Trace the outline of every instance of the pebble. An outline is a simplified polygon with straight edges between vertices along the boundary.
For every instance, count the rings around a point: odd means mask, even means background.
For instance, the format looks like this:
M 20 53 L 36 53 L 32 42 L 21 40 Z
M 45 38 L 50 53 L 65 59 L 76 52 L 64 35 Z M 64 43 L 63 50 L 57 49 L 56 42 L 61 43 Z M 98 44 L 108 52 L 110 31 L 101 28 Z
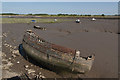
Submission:
M 12 48 L 12 45 L 10 45 L 6 43 L 5 42 L 4 46 Z
M 15 46 L 12 48 L 16 49 L 18 47 Z
M 11 60 L 11 58 L 8 58 L 8 60 Z
M 7 65 L 10 66 L 14 65 L 13 64 L 13 63 L 9 61 Z
M 43 73 L 39 72 L 39 76 L 40 75 Z
M 9 44 L 5 43 L 4 46 L 9 47 Z
M 26 65 L 23 67 L 27 68 L 30 66 Z
M 7 37 L 7 33 L 5 33 L 1 34 L 5 37 Z
M 46 78 L 45 75 L 44 77 L 40 71 L 38 76 L 37 74 L 37 77 L 42 78 Z
M 28 69 L 25 68 L 26 72 Z
M 15 58 L 16 58 L 16 55 L 12 54 L 12 57 Z
M 7 62 L 7 64 L 2 64 L 2 68 L 5 69 L 9 69 L 9 67 L 10 67 L 14 64 L 10 61 L 6 60 Z
M 31 69 L 28 69 L 28 74 L 35 73 L 35 70 Z
M 11 47 L 13 46 L 9 45 L 10 48 L 13 48 Z
M 41 75 L 38 77 L 43 78 L 47 78 L 45 76 Z
M 2 61 L 9 61 L 6 59 L 2 59 Z
M 39 78 L 39 75 L 36 75 L 36 78 Z
M 6 55 L 3 51 L 2 53 L 2 57 L 6 57 Z
M 17 56 L 21 56 L 20 55 L 18 50 L 13 50 L 12 53 Z
M 17 61 L 18 64 L 21 62 Z
M 34 76 L 37 74 L 33 73 L 31 74 Z

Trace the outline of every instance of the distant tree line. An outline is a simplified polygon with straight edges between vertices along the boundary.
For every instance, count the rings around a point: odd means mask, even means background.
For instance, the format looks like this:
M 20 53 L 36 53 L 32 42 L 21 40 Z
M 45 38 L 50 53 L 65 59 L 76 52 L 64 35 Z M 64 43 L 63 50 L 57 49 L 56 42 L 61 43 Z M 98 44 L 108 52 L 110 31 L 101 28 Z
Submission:
M 21 14 L 9 13 L 1 13 L 0 15 L 21 15 L 34 16 L 107 16 L 105 14 L 97 15 L 85 14 L 86 15 L 80 14 L 82 15 L 74 14 L 31 14 L 33 13 L 27 14 Z M 120 16 L 120 15 L 115 14 L 114 16 Z
M 57 14 L 57 16 L 79 16 L 76 14 Z
M 1 13 L 1 15 L 18 15 L 20 14 L 10 13 Z
M 82 15 L 81 13 L 81 15 L 75 14 L 55 14 L 57 15 L 50 14 L 52 15 L 48 14 L 28 14 L 26 15 L 38 16 L 93 16 L 89 14 Z M 106 16 L 103 14 L 99 15 L 92 15 L 95 16 Z
M 29 15 L 35 16 L 39 16 L 50 15 L 48 14 L 26 14 Z

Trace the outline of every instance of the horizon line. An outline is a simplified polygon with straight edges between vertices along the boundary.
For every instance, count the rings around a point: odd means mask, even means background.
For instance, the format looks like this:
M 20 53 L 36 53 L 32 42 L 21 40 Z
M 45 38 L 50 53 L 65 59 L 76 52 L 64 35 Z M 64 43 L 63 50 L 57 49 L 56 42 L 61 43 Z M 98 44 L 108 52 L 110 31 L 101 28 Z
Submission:
M 81 14 L 69 13 L 16 13 L 6 12 L 2 12 L 4 13 L 0 13 L 1 14 L 9 14 L 7 15 L 11 14 L 12 15 L 13 14 L 14 15 L 18 14 L 16 15 L 60 15 L 58 14 L 65 15 L 104 15 L 102 14 L 107 15 L 120 15 L 118 14 L 103 14 L 105 13 L 99 14 Z

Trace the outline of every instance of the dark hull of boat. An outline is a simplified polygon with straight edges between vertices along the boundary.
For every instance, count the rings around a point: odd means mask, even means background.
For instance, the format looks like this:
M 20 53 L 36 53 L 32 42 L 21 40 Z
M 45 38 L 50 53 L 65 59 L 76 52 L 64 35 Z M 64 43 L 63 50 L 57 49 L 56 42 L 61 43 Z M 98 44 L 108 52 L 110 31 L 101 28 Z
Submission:
M 24 42 L 23 42 L 22 46 L 23 44 L 23 48 L 28 56 L 32 57 L 31 58 L 39 63 L 43 63 L 40 65 L 46 65 L 47 67 L 47 64 L 50 68 L 50 66 L 54 67 L 52 66 L 57 67 L 58 67 L 62 69 L 67 69 L 68 71 L 80 73 L 84 73 L 88 72 L 91 68 L 92 66 L 93 60 L 91 60 L 79 59 L 79 63 L 73 63 L 59 59 L 58 59 L 54 57 L 49 57 L 48 59 L 47 54 L 45 54 L 35 49 L 31 46 L 27 44 Z
M 28 32 L 24 35 L 23 42 L 22 41 L 23 48 L 28 56 L 29 56 L 33 59 L 41 64 L 42 63 L 43 63 L 49 66 L 50 65 L 54 66 L 55 68 L 56 66 L 61 68 L 61 69 L 65 68 L 63 69 L 67 69 L 73 72 L 84 73 L 88 72 L 91 68 L 94 60 L 94 56 L 93 55 L 88 57 L 82 57 L 80 56 L 80 52 L 73 49 L 66 48 L 55 44 L 50 43 L 44 40 L 38 36 L 34 33 L 30 31 Z

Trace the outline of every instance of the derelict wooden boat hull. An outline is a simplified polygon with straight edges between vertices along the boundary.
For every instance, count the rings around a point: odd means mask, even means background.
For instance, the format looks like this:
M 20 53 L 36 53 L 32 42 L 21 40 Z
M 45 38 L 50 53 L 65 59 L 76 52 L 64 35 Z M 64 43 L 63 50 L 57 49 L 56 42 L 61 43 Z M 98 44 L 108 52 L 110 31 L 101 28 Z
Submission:
M 54 50 L 55 51 L 51 51 L 51 48 L 48 48 L 42 51 L 41 50 L 41 49 L 45 49 L 44 48 L 40 46 L 41 44 L 41 42 L 39 46 L 39 44 L 29 41 L 26 41 L 24 37 L 23 40 L 22 44 L 23 48 L 28 56 L 29 56 L 34 60 L 40 63 L 44 63 L 42 65 L 44 64 L 49 66 L 51 65 L 55 67 L 60 67 L 62 70 L 63 68 L 71 71 L 80 73 L 84 73 L 88 72 L 91 68 L 94 60 L 94 58 L 87 59 L 90 57 L 86 58 L 78 57 L 78 58 L 74 55 L 63 53 L 59 54 Z

